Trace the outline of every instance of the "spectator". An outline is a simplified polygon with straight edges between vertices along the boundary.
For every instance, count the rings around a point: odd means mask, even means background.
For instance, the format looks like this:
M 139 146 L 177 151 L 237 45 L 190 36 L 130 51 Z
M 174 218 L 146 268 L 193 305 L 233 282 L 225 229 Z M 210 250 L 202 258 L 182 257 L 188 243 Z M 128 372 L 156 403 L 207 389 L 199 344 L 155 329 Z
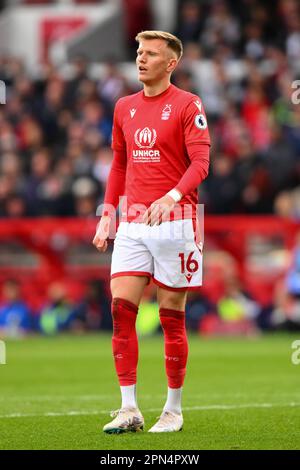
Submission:
M 276 330 L 293 331 L 300 331 L 300 298 L 298 292 L 298 282 L 294 283 L 296 278 L 292 279 L 290 273 L 287 280 L 287 286 L 284 282 L 279 282 L 276 287 L 274 299 L 275 298 L 273 309 L 271 313 L 270 324 L 272 328 Z
M 2 293 L 3 299 L 0 305 L 0 334 L 6 337 L 17 337 L 26 334 L 30 329 L 30 314 L 26 304 L 22 301 L 21 296 L 20 284 L 15 279 L 11 279 L 4 282 L 2 289 Z
M 86 294 L 74 311 L 74 315 L 73 328 L 86 331 L 87 330 L 100 330 L 98 329 L 109 330 L 112 328 L 112 322 L 108 297 L 105 288 L 104 282 L 99 280 L 94 280 L 89 282 L 86 288 Z
M 83 217 L 95 217 L 97 206 L 97 197 L 98 189 L 97 182 L 93 179 L 89 177 L 80 177 L 74 182 L 72 186 L 72 190 L 75 200 L 75 209 L 76 215 Z
M 296 298 L 300 299 L 300 231 L 296 238 L 296 244 L 293 250 L 292 255 L 291 266 L 287 274 L 286 281 L 286 289 L 288 293 Z
M 39 316 L 39 325 L 40 329 L 43 333 L 48 335 L 55 334 L 60 331 L 64 331 L 70 328 L 74 317 L 73 312 L 73 308 L 67 300 L 65 286 L 59 282 L 54 282 L 49 286 L 48 293 L 48 300 L 45 306 L 41 310 Z
M 187 328 L 191 330 L 198 331 L 200 327 L 200 323 L 206 315 L 210 315 L 215 313 L 215 307 L 201 292 L 197 291 L 191 291 L 188 296 L 187 304 L 186 309 L 186 322 Z
M 259 308 L 256 302 L 251 299 L 247 294 L 242 291 L 240 283 L 237 279 L 233 278 L 229 278 L 226 283 L 226 289 L 224 297 L 220 299 L 217 305 L 217 309 L 220 316 L 224 321 L 234 322 L 239 321 L 248 320 L 253 321 L 257 316 L 259 312 Z
M 111 147 L 105 147 L 101 149 L 100 149 L 95 160 L 92 171 L 93 176 L 101 183 L 102 187 L 102 191 L 104 195 L 104 193 L 112 162 L 112 157 L 113 159 L 112 152 L 110 148 Z
M 202 15 L 202 6 L 196 1 L 191 0 L 183 3 L 181 9 L 179 13 L 178 21 L 178 25 L 174 35 L 180 37 L 184 45 L 189 42 L 195 42 L 198 40 L 200 33 L 203 29 L 204 19 Z
M 210 14 L 206 18 L 201 36 L 201 41 L 204 45 L 206 52 L 209 56 L 213 56 L 214 54 L 222 44 L 230 46 L 234 52 L 240 37 L 240 29 L 238 21 L 231 13 L 226 2 L 222 0 L 218 0 L 212 3 Z
M 126 88 L 126 82 L 125 78 L 121 73 L 118 68 L 116 63 L 111 60 L 106 63 L 106 68 L 104 76 L 98 83 L 97 87 L 99 95 L 109 109 L 112 115 L 113 111 L 113 107 L 118 99 L 127 93 Z
M 210 195 L 208 204 L 209 204 L 208 210 L 213 213 L 220 214 L 228 213 L 238 209 L 235 205 L 238 198 L 238 193 L 239 189 L 236 183 L 237 177 L 234 162 L 232 159 L 225 154 L 219 154 L 217 158 L 213 161 L 210 175 L 205 184 L 205 191 L 208 191 Z

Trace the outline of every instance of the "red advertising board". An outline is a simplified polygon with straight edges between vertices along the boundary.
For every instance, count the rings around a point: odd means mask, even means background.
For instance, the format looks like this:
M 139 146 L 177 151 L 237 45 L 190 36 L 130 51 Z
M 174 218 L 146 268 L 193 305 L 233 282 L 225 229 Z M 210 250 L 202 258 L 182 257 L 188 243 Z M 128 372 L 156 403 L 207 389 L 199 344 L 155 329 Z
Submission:
M 86 27 L 88 23 L 88 19 L 84 16 L 67 16 L 63 17 L 53 17 L 41 20 L 40 26 L 41 50 L 40 55 L 41 61 L 47 61 L 48 57 L 49 48 L 52 43 L 60 39 L 69 39 L 81 30 Z

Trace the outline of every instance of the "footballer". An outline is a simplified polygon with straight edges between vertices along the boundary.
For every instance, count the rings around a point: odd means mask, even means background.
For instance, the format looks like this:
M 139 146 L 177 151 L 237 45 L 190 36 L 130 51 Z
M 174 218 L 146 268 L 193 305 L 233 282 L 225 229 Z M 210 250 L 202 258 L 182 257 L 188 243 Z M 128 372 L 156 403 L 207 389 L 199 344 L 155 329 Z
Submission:
M 188 356 L 188 344 L 185 325 L 185 310 L 187 291 L 202 285 L 202 245 L 199 237 L 197 219 L 198 187 L 208 174 L 210 141 L 204 109 L 200 98 L 171 84 L 170 78 L 183 55 L 182 41 L 170 33 L 161 31 L 143 31 L 136 36 L 138 45 L 136 62 L 139 81 L 144 85 L 142 91 L 122 98 L 115 104 L 112 147 L 113 151 L 113 161 L 106 189 L 102 216 L 97 228 L 93 243 L 100 252 L 106 251 L 110 225 L 122 196 L 121 218 L 114 243 L 111 268 L 111 283 L 113 330 L 112 345 L 115 367 L 121 390 L 121 407 L 112 415 L 114 419 L 103 427 L 105 433 L 118 433 L 144 430 L 144 418 L 138 406 L 136 389 L 138 357 L 138 340 L 135 326 L 140 302 L 146 285 L 152 280 L 157 286 L 157 297 L 160 321 L 164 335 L 165 367 L 168 385 L 166 401 L 158 421 L 152 424 L 148 432 L 153 433 L 181 431 L 183 424 L 181 401 Z

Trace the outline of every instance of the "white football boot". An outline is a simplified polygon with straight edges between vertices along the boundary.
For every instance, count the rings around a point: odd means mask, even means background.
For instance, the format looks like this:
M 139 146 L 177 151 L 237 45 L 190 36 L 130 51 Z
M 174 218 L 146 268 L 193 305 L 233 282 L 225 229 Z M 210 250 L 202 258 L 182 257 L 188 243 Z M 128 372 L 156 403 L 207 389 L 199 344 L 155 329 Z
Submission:
M 183 427 L 183 418 L 182 414 L 177 414 L 170 411 L 163 411 L 158 421 L 157 422 L 148 432 L 154 433 L 169 432 L 174 432 L 181 431 Z
M 113 411 L 110 416 L 116 418 L 110 422 L 103 427 L 103 432 L 111 434 L 119 434 L 129 432 L 135 432 L 142 431 L 144 426 L 144 419 L 141 413 L 138 409 L 134 408 L 124 408 L 119 410 Z

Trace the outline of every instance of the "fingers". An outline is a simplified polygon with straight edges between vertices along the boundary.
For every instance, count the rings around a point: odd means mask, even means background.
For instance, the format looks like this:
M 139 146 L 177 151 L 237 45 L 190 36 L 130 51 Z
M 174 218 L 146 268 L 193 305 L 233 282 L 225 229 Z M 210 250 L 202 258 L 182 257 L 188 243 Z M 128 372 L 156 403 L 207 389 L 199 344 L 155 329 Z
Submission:
M 108 242 L 105 240 L 103 244 L 101 251 L 100 249 L 101 252 L 105 252 L 107 250 Z
M 97 250 L 101 252 L 105 252 L 107 248 L 108 244 L 106 239 L 101 238 L 96 234 L 93 240 L 93 244 L 97 249 Z
M 153 225 L 155 221 L 157 210 L 158 212 L 159 206 L 155 204 L 152 204 L 145 212 L 143 218 L 143 222 L 147 225 Z
M 169 217 L 170 211 L 165 208 L 158 206 L 149 213 L 146 224 L 152 226 L 156 225 L 160 225 L 163 221 L 165 221 L 169 220 Z
M 97 249 L 97 250 L 101 252 L 105 252 L 107 248 L 108 245 L 107 240 L 99 239 L 95 237 L 94 242 L 93 240 L 93 244 Z
M 145 212 L 142 218 L 142 222 L 146 224 L 146 225 L 148 224 L 149 216 L 151 211 L 150 206 Z
M 157 225 L 160 225 L 162 223 L 163 219 L 163 215 L 161 214 L 160 213 L 159 218 Z
M 143 222 L 147 225 L 153 226 L 154 225 L 159 225 L 161 217 L 162 217 L 162 211 L 163 213 L 161 206 L 158 204 L 152 204 L 146 211 L 144 214 L 143 218 Z
M 111 219 L 108 217 L 102 217 L 100 221 L 97 226 L 96 233 L 93 240 L 93 244 L 97 249 L 97 250 L 101 252 L 105 252 L 107 248 L 108 244 L 107 239 L 109 237 L 109 233 L 110 223 Z

